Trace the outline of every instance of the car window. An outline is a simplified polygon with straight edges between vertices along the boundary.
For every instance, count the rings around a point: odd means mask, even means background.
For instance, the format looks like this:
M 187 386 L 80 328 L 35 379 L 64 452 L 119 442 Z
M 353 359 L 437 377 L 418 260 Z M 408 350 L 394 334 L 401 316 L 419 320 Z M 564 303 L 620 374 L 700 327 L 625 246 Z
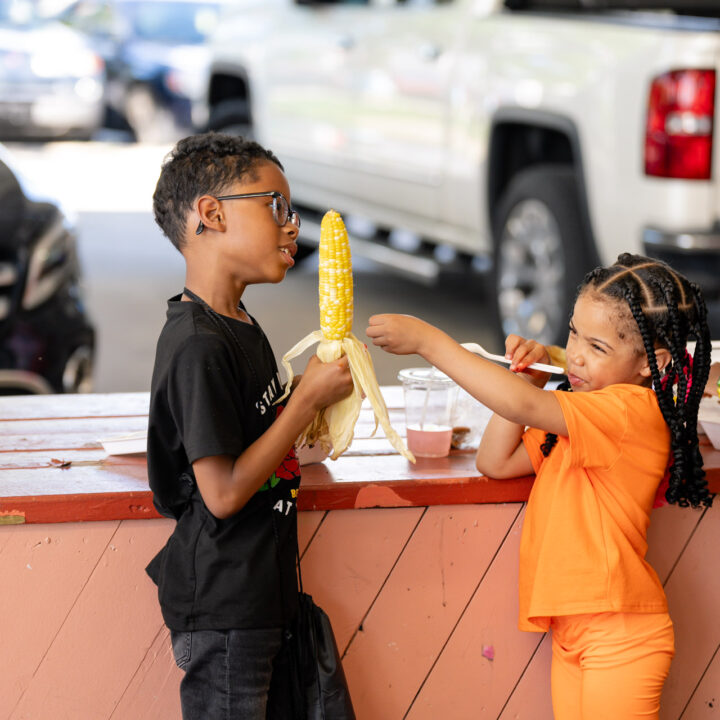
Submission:
M 118 9 L 131 29 L 131 33 L 137 38 L 171 43 L 192 44 L 203 43 L 216 26 L 220 11 L 219 6 L 211 3 L 171 2 L 164 0 L 153 2 L 126 2 L 118 4 Z

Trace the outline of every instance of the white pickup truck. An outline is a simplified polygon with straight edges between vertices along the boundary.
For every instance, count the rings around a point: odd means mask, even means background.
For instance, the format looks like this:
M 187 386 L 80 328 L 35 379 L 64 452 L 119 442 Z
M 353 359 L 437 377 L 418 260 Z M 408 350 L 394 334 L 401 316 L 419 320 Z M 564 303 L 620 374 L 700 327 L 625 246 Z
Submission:
M 431 283 L 446 264 L 468 266 L 468 282 L 492 282 L 498 329 L 554 342 L 563 341 L 575 289 L 585 271 L 628 250 L 660 257 L 697 280 L 706 291 L 715 337 L 720 330 L 720 150 L 714 140 L 718 102 L 716 83 L 720 66 L 720 0 L 485 0 L 326 2 L 267 0 L 244 3 L 241 13 L 227 18 L 214 38 L 207 96 L 209 129 L 251 133 L 282 159 L 303 218 L 304 241 L 317 243 L 319 214 L 332 207 L 345 216 L 354 250 Z M 490 310 L 476 309 L 486 319 Z

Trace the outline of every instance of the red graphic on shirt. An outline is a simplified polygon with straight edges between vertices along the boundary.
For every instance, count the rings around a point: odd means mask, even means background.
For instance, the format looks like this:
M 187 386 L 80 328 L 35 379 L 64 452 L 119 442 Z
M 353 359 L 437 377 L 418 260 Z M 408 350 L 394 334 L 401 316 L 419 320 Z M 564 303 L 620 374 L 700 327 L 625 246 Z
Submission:
M 290 480 L 298 476 L 300 472 L 299 468 L 300 468 L 294 447 L 291 447 L 285 458 L 275 472 L 278 477 L 285 480 Z

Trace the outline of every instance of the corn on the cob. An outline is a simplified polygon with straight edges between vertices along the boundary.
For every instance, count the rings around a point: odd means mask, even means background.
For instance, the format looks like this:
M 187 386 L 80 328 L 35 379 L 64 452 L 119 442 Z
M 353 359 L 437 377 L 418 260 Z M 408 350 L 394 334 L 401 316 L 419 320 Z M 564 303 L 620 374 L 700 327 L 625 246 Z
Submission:
M 346 229 L 339 214 L 331 210 L 324 217 L 321 224 L 321 240 L 319 248 L 319 291 L 320 325 L 324 337 L 329 340 L 341 340 L 349 334 L 352 328 L 353 314 L 353 283 L 351 257 Z
M 299 438 L 299 444 L 312 445 L 319 442 L 334 460 L 338 458 L 350 445 L 361 406 L 363 391 L 373 407 L 376 421 L 375 431 L 379 422 L 392 446 L 410 461 L 415 462 L 415 458 L 390 424 L 386 406 L 378 386 L 371 358 L 365 345 L 352 334 L 353 308 L 353 284 L 351 259 L 347 231 L 339 214 L 330 209 L 324 216 L 321 225 L 319 281 L 320 330 L 309 334 L 286 353 L 282 359 L 288 378 L 284 399 L 289 392 L 294 373 L 289 361 L 319 341 L 317 355 L 324 362 L 334 361 L 346 353 L 354 385 L 353 392 L 346 398 L 320 412 Z

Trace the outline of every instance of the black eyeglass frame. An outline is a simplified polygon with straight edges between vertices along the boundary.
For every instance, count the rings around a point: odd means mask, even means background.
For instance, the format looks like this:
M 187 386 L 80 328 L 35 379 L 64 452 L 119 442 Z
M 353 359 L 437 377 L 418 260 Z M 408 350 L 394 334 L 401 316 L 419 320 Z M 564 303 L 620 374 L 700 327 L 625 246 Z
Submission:
M 219 201 L 263 197 L 273 197 L 272 209 L 273 219 L 279 227 L 284 227 L 289 221 L 299 229 L 301 224 L 299 213 L 293 209 L 283 194 L 277 191 L 268 191 L 264 192 L 240 194 L 235 194 L 215 197 Z M 284 222 L 280 222 L 279 207 L 278 198 L 283 199 L 286 209 L 286 217 Z M 201 220 L 196 230 L 195 234 L 200 235 L 203 231 L 205 227 Z

